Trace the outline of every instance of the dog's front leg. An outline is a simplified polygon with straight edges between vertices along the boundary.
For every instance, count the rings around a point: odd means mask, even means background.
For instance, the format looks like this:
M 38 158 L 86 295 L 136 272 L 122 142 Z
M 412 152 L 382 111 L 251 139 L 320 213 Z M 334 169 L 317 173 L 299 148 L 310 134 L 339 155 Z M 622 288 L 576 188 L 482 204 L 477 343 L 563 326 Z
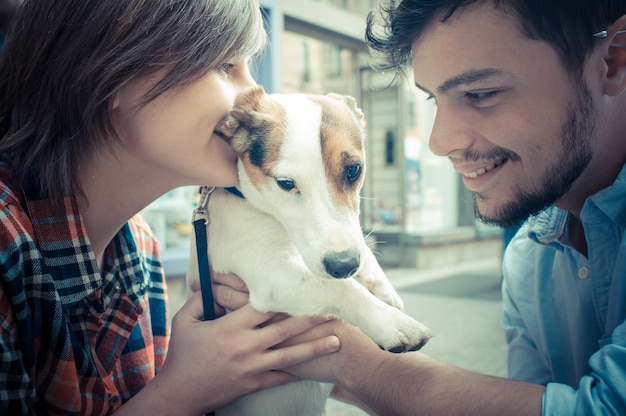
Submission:
M 248 282 L 250 290 L 250 300 L 254 308 L 263 311 L 279 311 L 294 315 L 334 315 L 346 320 L 360 328 L 379 345 L 384 349 L 396 351 L 404 351 L 419 348 L 432 336 L 432 332 L 424 325 L 392 306 L 380 300 L 354 279 L 329 279 L 319 278 L 309 274 L 294 271 L 287 274 L 288 278 L 275 279 L 271 282 L 265 281 L 258 285 L 259 281 Z
M 367 246 L 363 252 L 362 265 L 356 278 L 373 294 L 384 302 L 401 310 L 404 308 L 403 301 L 389 280 L 376 259 L 372 251 Z

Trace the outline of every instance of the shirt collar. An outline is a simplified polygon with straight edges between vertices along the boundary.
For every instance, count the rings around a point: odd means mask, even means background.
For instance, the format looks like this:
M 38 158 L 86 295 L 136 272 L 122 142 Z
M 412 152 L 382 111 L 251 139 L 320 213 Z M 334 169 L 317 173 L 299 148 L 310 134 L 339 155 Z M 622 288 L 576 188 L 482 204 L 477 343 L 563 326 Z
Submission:
M 38 183 L 31 179 L 23 182 L 23 192 L 28 213 L 32 223 L 36 244 L 41 252 L 43 269 L 40 274 L 48 274 L 53 281 L 63 307 L 67 308 L 91 294 L 102 286 L 102 279 L 93 250 L 87 236 L 84 224 L 75 198 L 63 198 L 59 207 L 54 207 L 51 200 L 42 194 Z
M 568 212 L 553 206 L 552 206 L 528 220 L 529 229 L 528 236 L 533 240 L 541 244 L 549 245 L 561 250 L 563 249 L 561 242 L 566 234 L 568 216 Z
M 626 183 L 626 165 L 624 165 L 612 185 L 587 198 L 581 211 L 581 218 L 584 223 L 592 223 L 600 220 L 599 215 L 603 214 L 621 228 L 626 226 Z M 553 246 L 562 250 L 562 244 L 567 238 L 567 225 L 571 213 L 551 205 L 550 207 L 528 220 L 529 231 L 528 236 L 538 243 Z
M 620 228 L 624 228 L 626 224 L 626 165 L 624 165 L 613 184 L 591 196 L 584 204 L 581 214 L 583 220 L 591 221 L 597 208 Z

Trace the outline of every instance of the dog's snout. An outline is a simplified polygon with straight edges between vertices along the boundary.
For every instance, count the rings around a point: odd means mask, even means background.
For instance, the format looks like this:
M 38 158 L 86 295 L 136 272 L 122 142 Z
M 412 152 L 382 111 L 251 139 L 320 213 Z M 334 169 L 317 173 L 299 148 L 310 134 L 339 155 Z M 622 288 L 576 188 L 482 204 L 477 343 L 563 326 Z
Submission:
M 323 262 L 326 272 L 334 278 L 345 278 L 350 277 L 356 273 L 360 265 L 360 255 L 355 249 L 350 251 L 338 252 L 330 252 L 324 257 Z

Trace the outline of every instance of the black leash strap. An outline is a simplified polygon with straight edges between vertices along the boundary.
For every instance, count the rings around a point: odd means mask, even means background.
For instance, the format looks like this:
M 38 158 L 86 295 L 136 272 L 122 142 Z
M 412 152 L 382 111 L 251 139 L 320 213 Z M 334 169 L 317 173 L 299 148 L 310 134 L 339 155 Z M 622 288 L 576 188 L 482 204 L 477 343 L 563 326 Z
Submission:
M 208 198 L 215 188 L 201 187 L 200 190 L 201 197 L 198 206 L 194 211 L 192 221 L 194 227 L 200 284 L 202 297 L 203 306 L 204 320 L 215 320 L 214 300 L 211 282 L 210 268 L 208 254 L 208 244 L 207 227 L 209 222 L 208 209 Z M 216 412 L 210 412 L 204 416 L 214 416 Z
M 215 187 L 209 188 L 205 186 L 200 188 L 201 197 L 198 206 L 194 211 L 192 221 L 195 233 L 196 249 L 200 284 L 203 306 L 204 320 L 215 320 L 214 300 L 211 282 L 210 268 L 208 254 L 208 244 L 207 227 L 209 223 L 208 206 L 208 202 L 210 195 L 215 189 Z M 241 198 L 245 198 L 236 187 L 225 188 L 233 194 Z M 216 412 L 211 412 L 205 416 L 214 416 Z
M 194 210 L 193 221 L 192 220 L 195 233 L 196 247 L 200 284 L 203 302 L 204 320 L 215 320 L 215 315 L 213 293 L 212 289 L 208 253 L 208 245 L 207 226 L 209 222 L 208 209 L 208 198 L 215 188 L 201 187 L 201 198 L 198 207 Z
M 214 305 L 208 255 L 208 248 L 206 230 L 206 225 L 203 220 L 197 220 L 193 223 L 196 234 L 196 244 L 199 272 L 200 284 L 202 296 L 204 316 L 205 320 L 211 320 L 215 319 Z

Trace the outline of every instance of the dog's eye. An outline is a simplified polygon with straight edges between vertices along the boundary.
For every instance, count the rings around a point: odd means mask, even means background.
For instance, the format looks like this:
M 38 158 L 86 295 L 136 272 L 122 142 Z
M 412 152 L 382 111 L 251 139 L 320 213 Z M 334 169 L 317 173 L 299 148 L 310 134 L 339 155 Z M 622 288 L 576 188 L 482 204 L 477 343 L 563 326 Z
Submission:
M 356 181 L 360 175 L 361 171 L 361 165 L 356 164 L 356 165 L 347 166 L 345 169 L 346 179 L 347 177 L 348 182 L 352 183 Z
M 282 189 L 286 191 L 290 191 L 295 188 L 296 185 L 294 180 L 285 178 L 277 178 L 276 181 L 277 185 Z

